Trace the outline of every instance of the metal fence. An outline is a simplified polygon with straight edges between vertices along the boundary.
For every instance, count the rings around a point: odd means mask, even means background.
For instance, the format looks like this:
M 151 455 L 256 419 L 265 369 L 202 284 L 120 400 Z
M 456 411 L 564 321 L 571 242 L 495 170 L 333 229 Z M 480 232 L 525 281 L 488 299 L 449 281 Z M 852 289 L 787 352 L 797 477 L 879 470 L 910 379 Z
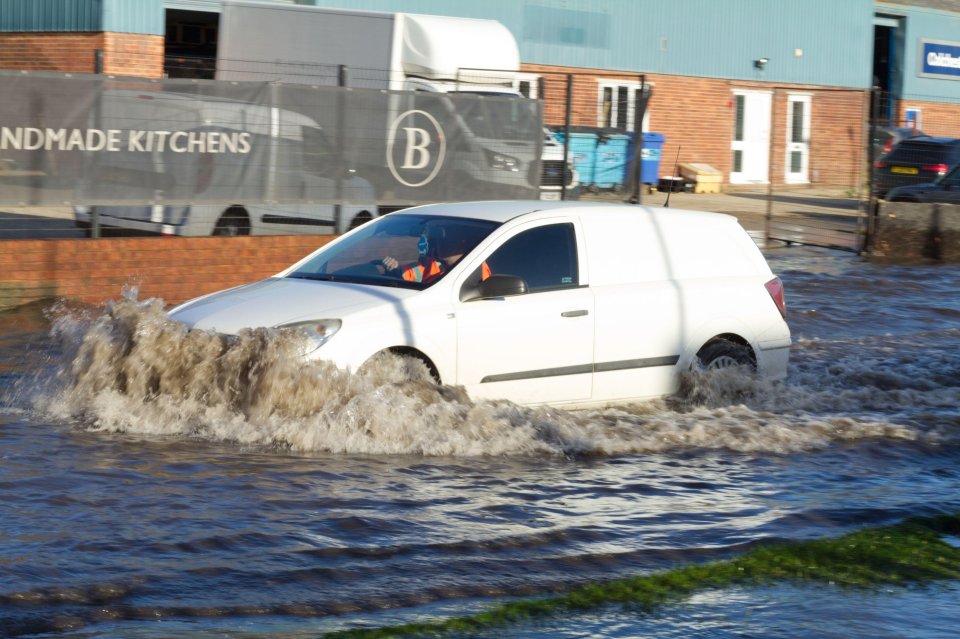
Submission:
M 67 78 L 34 73 L 4 75 L 2 116 L 11 141 L 22 130 L 62 112 L 71 124 L 53 129 L 112 129 L 90 124 L 92 118 L 113 118 L 120 92 L 149 95 L 179 94 L 203 101 L 234 101 L 256 106 L 239 116 L 269 132 L 273 108 L 313 120 L 322 134 L 301 142 L 298 154 L 284 160 L 283 143 L 261 145 L 247 155 L 248 165 L 215 186 L 242 139 L 229 135 L 223 121 L 213 134 L 225 154 L 200 153 L 189 163 L 171 153 L 130 158 L 119 152 L 100 164 L 63 156 L 27 159 L 4 150 L 0 158 L 1 237 L 76 234 L 75 216 L 83 227 L 95 223 L 97 211 L 105 216 L 127 214 L 140 220 L 138 231 L 206 233 L 337 233 L 384 210 L 421 202 L 509 197 L 622 201 L 732 213 L 768 242 L 804 243 L 860 251 L 869 235 L 878 200 L 893 187 L 938 180 L 959 161 L 950 156 L 930 161 L 928 148 L 908 156 L 887 156 L 887 141 L 898 142 L 905 131 L 950 138 L 960 136 L 960 106 L 941 95 L 910 102 L 874 91 L 674 77 L 611 71 L 562 71 L 537 67 L 499 77 L 491 70 L 463 68 L 455 81 L 465 88 L 485 82 L 523 97 L 434 94 L 422 91 L 396 91 L 388 70 L 296 62 L 216 61 L 208 56 L 169 55 L 156 67 L 169 79 L 120 79 L 83 72 Z M 486 138 L 501 144 L 488 147 L 478 162 L 460 153 L 459 171 L 439 171 L 427 191 L 412 186 L 431 174 L 432 166 L 421 166 L 419 177 L 399 181 L 390 175 L 388 114 L 398 112 L 398 99 L 407 100 L 405 111 L 444 112 L 450 121 L 468 119 L 466 130 L 503 126 Z M 146 115 L 143 98 L 127 96 L 143 113 L 118 124 L 120 145 L 145 144 L 151 132 L 176 131 L 176 126 L 162 124 L 170 115 Z M 418 132 L 430 130 L 428 118 L 401 126 L 394 164 L 419 165 Z M 42 79 L 87 87 L 78 94 L 72 88 L 44 101 L 29 84 Z M 175 224 L 185 209 L 206 210 L 203 228 Z M 107 75 L 119 51 L 109 51 L 93 61 Z M 137 162 L 163 166 L 167 178 L 147 177 Z M 467 138 L 444 134 L 450 149 L 474 147 Z M 253 228 L 248 202 L 257 203 L 256 219 L 268 222 Z M 56 135 L 41 146 L 61 144 Z M 46 182 L 41 174 L 55 174 L 58 180 Z M 149 124 L 133 124 L 132 119 L 156 120 Z M 262 178 L 277 167 L 273 181 Z
M 88 75 L 78 77 L 4 73 L 0 79 L 1 205 L 17 207 L 71 206 L 81 212 L 78 221 L 95 229 L 102 223 L 135 230 L 170 234 L 340 232 L 354 220 L 369 219 L 383 205 L 398 207 L 432 201 L 536 198 L 540 188 L 540 158 L 544 143 L 540 102 L 510 95 L 379 90 L 277 82 L 209 80 L 149 80 Z

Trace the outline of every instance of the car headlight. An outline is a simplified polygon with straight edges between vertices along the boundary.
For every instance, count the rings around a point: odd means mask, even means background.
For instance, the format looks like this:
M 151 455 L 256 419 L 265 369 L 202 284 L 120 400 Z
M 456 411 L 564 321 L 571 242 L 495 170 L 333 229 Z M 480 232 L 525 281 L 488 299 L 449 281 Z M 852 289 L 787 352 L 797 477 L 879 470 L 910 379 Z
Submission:
M 494 169 L 513 171 L 519 171 L 519 160 L 515 157 L 504 154 L 491 151 L 485 148 L 486 158 L 490 167 Z
M 340 328 L 342 324 L 341 320 L 337 319 L 325 319 L 323 320 L 317 320 L 291 323 L 278 326 L 277 328 L 286 329 L 298 330 L 305 334 L 310 340 L 304 354 L 309 354 L 316 350 L 328 341 Z

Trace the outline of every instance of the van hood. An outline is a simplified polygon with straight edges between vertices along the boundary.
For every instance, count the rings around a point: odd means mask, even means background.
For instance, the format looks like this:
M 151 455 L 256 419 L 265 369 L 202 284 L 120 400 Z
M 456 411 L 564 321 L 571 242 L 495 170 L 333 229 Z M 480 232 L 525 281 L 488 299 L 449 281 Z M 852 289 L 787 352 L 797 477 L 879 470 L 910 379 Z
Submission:
M 300 321 L 341 318 L 345 313 L 353 313 L 381 305 L 393 305 L 419 292 L 407 289 L 329 282 L 290 278 L 270 278 L 262 281 L 215 293 L 185 303 L 171 310 L 168 316 L 190 327 L 234 335 L 244 328 L 273 327 Z

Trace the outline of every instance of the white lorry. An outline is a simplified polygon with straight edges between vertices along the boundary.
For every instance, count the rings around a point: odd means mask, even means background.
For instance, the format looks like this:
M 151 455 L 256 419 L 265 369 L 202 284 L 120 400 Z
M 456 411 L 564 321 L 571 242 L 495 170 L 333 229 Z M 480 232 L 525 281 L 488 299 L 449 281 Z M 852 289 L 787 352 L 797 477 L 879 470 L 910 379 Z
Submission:
M 237 81 L 277 80 L 302 84 L 337 85 L 339 69 L 346 67 L 349 86 L 418 93 L 524 99 L 517 87 L 531 77 L 520 72 L 519 50 L 514 36 L 498 21 L 432 15 L 374 12 L 234 0 L 223 0 L 218 39 L 217 79 Z M 511 186 L 519 188 L 515 196 L 541 193 L 543 199 L 558 199 L 562 189 L 577 186 L 571 161 L 564 171 L 563 147 L 538 134 L 541 125 L 524 116 L 527 109 L 511 109 L 515 122 L 496 122 L 486 131 L 476 125 L 466 135 L 467 141 L 450 150 L 450 159 L 460 167 L 456 174 L 489 182 L 491 193 Z M 387 119 L 391 120 L 411 104 L 398 96 Z M 451 109 L 483 109 L 465 102 L 454 102 Z M 391 125 L 380 122 L 386 135 Z M 496 115 L 502 119 L 502 108 Z

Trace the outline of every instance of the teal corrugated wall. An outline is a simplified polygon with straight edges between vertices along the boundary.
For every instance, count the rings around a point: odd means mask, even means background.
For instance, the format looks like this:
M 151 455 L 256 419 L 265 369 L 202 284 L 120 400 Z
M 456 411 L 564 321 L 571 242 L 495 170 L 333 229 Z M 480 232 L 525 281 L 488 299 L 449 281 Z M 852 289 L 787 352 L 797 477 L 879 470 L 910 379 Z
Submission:
M 103 30 L 109 32 L 163 35 L 165 30 L 164 0 L 103 0 L 104 9 L 103 14 Z
M 163 35 L 165 29 L 163 0 L 1 0 L 0 5 L 0 32 L 99 32 L 103 31 Z
M 869 87 L 872 61 L 874 1 L 865 0 L 461 0 L 315 0 L 315 5 L 381 11 L 400 11 L 498 19 L 516 35 L 523 62 L 672 74 L 853 87 Z M 770 60 L 762 72 L 753 69 L 753 61 L 764 56 Z
M 902 98 L 907 100 L 942 101 L 946 100 L 960 102 L 960 81 L 925 77 L 919 75 L 920 61 L 920 39 L 936 40 L 960 44 L 960 14 L 921 8 L 894 5 L 882 7 L 886 14 L 900 14 L 903 28 L 903 75 Z
M 0 30 L 7 32 L 82 31 L 100 31 L 102 22 L 102 0 L 4 0 L 0 5 Z

